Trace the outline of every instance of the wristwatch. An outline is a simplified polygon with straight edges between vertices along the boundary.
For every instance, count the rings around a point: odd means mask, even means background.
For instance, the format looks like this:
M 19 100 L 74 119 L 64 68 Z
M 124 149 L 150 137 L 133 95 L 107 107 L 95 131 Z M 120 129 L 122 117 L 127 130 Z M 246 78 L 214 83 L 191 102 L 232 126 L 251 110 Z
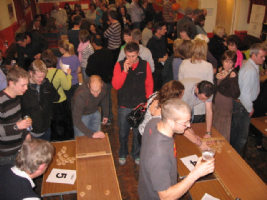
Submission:
M 211 132 L 207 132 L 205 133 L 211 136 L 213 134 Z
M 19 129 L 19 128 L 16 123 L 13 128 L 14 130 L 18 131 Z

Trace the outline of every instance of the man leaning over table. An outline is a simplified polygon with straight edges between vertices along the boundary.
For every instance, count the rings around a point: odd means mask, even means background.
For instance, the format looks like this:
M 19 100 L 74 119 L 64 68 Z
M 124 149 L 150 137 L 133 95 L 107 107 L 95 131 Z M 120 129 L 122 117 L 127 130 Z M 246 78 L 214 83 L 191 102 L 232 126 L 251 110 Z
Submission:
M 100 132 L 101 126 L 101 118 L 99 110 L 99 104 L 101 103 L 103 111 L 103 120 L 102 122 L 104 126 L 108 121 L 109 107 L 109 93 L 107 89 L 107 85 L 102 81 L 100 77 L 96 75 L 92 75 L 90 78 L 86 79 L 82 85 L 78 87 L 72 99 L 72 114 L 74 126 L 74 131 L 75 137 L 82 136 L 86 135 L 86 136 L 94 138 L 104 138 L 105 134 L 101 131 Z
M 260 90 L 259 67 L 259 65 L 262 65 L 265 59 L 266 51 L 265 47 L 261 43 L 256 43 L 251 46 L 250 51 L 250 57 L 248 61 L 242 66 L 239 72 L 238 79 L 240 90 L 240 98 L 233 100 L 233 112 L 231 128 L 230 143 L 235 150 L 240 154 L 242 149 L 247 141 L 247 140 L 251 118 L 254 112 L 253 103 L 257 98 L 259 94 Z
M 178 183 L 177 182 L 177 164 L 175 144 L 173 138 L 174 133 L 183 134 L 186 129 L 190 127 L 191 113 L 191 109 L 184 101 L 177 99 L 172 99 L 167 101 L 162 105 L 161 114 L 162 118 L 154 118 L 146 126 L 142 140 L 140 161 L 138 191 L 140 200 L 159 199 L 178 199 L 187 192 L 197 179 L 214 171 L 214 166 L 215 162 L 214 158 L 204 163 L 200 157 L 195 167 L 188 175 L 185 179 Z
M 6 200 L 8 199 L 13 200 L 17 199 L 30 200 L 42 200 L 33 190 L 35 186 L 33 179 L 43 174 L 46 170 L 48 166 L 52 159 L 54 152 L 54 148 L 50 142 L 44 140 L 32 138 L 29 134 L 26 139 L 23 143 L 19 153 L 16 158 L 15 166 L 13 165 L 8 165 L 0 166 L 0 175 L 1 179 L 0 184 L 0 199 Z
M 198 78 L 186 78 L 179 81 L 184 85 L 185 89 L 184 96 L 183 94 L 182 100 L 186 102 L 190 107 L 192 109 L 197 105 L 201 103 L 201 102 L 205 102 L 206 118 L 206 133 L 204 137 L 205 138 L 210 138 L 212 134 L 211 132 L 212 122 L 212 97 L 214 89 L 214 85 L 210 82 L 208 81 L 204 81 Z M 184 134 L 190 141 L 190 138 L 195 135 L 194 132 L 192 128 L 188 128 L 185 132 Z M 195 143 L 202 148 L 207 148 L 207 147 L 206 143 L 202 142 L 204 143 L 198 144 L 201 142 L 197 141 Z M 191 140 L 194 144 L 194 138 L 192 138 Z

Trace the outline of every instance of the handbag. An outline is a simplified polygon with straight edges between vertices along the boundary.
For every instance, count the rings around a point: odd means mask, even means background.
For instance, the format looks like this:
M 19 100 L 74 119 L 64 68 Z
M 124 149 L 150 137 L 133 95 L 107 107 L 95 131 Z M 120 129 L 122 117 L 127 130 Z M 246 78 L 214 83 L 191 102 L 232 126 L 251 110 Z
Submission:
M 136 128 L 143 122 L 147 109 L 152 103 L 153 102 L 152 100 L 148 106 L 146 106 L 146 101 L 145 103 L 141 103 L 129 113 L 126 117 L 126 119 L 130 125 L 134 128 Z M 154 95 L 151 95 L 147 101 L 153 96 Z

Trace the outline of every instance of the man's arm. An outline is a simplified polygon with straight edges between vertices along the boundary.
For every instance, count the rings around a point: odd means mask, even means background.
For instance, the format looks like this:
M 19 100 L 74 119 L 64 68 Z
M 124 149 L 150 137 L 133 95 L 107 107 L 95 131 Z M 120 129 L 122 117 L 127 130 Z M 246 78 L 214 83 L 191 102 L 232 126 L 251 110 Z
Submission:
M 195 167 L 189 174 L 185 179 L 178 183 L 168 188 L 167 190 L 163 191 L 158 191 L 159 196 L 161 200 L 171 200 L 180 198 L 180 197 L 186 193 L 195 182 L 195 181 L 201 177 L 213 172 L 214 170 L 214 159 L 210 160 L 211 161 L 202 162 L 202 158 L 199 158 L 199 159 Z
M 83 109 L 86 104 L 79 98 L 76 97 L 80 94 L 75 94 L 78 95 L 73 97 L 72 105 L 72 110 L 73 122 L 76 127 L 84 134 L 89 137 L 92 137 L 94 133 L 93 131 L 86 127 L 84 123 L 82 121 Z
M 109 38 L 113 33 L 113 29 L 112 24 L 111 24 L 108 29 L 104 32 L 104 36 L 105 38 Z
M 202 149 L 209 148 L 206 143 L 207 142 L 202 142 L 198 136 L 196 134 L 195 136 L 194 130 L 190 127 L 191 128 L 186 129 L 184 133 L 184 136 L 193 143 L 195 144 Z
M 126 79 L 128 73 L 123 70 L 121 70 L 121 68 L 120 63 L 117 62 L 115 66 L 112 80 L 112 87 L 113 85 L 114 89 L 119 90 L 123 85 Z
M 206 116 L 206 120 L 207 128 L 206 130 L 207 132 L 211 132 L 212 122 L 212 114 L 213 116 L 212 109 L 212 102 L 209 102 L 205 101 Z
M 147 100 L 149 97 L 153 92 L 154 83 L 153 80 L 151 69 L 148 62 L 147 63 L 147 74 L 145 82 L 146 96 Z

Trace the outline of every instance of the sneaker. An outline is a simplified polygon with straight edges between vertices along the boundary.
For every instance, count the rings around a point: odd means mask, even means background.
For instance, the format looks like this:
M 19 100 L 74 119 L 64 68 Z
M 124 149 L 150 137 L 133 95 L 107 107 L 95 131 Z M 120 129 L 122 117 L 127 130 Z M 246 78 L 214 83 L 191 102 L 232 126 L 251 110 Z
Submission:
M 119 158 L 119 164 L 122 166 L 126 164 L 126 158 Z
M 111 125 L 111 119 L 109 119 L 106 124 L 107 125 Z
M 133 161 L 136 163 L 134 164 L 139 165 L 140 161 L 140 159 L 138 158 Z

